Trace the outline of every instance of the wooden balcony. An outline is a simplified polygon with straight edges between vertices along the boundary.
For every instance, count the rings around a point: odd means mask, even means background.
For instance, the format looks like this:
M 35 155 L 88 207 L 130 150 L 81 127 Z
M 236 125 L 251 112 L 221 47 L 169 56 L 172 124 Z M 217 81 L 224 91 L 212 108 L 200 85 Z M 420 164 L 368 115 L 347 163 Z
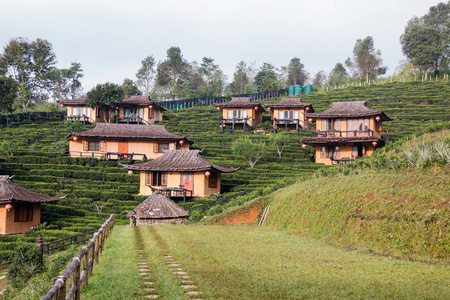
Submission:
M 153 192 L 157 192 L 170 198 L 183 198 L 183 202 L 186 203 L 186 197 L 193 197 L 192 194 L 193 191 L 185 189 L 181 187 L 177 188 L 164 188 L 158 189 L 151 187 L 152 191 Z
M 352 162 L 356 160 L 347 157 L 335 158 L 332 157 L 330 158 L 332 165 L 344 165 Z
M 300 123 L 304 123 L 302 124 L 307 128 L 309 128 L 308 125 L 299 119 L 287 118 L 282 119 L 278 119 L 274 118 L 273 123 L 274 132 L 275 134 L 278 132 L 278 128 L 284 126 L 285 128 L 285 130 L 287 133 L 290 127 L 295 127 L 297 133 L 299 133 L 299 130 L 301 127 Z
M 312 131 L 312 137 L 325 138 L 347 137 L 373 137 L 373 131 L 369 129 L 370 130 L 352 131 L 339 131 L 335 130 L 323 131 Z
M 148 125 L 149 123 L 145 120 L 142 118 L 138 116 L 135 117 L 131 116 L 126 116 L 124 117 L 117 117 L 116 119 L 116 123 L 127 124 L 139 124 Z
M 88 117 L 83 114 L 84 115 L 78 115 L 66 116 L 65 119 L 69 121 L 79 121 L 83 122 L 83 124 L 89 123 L 90 124 L 94 124 L 95 122 Z
M 64 155 L 67 155 L 73 157 L 85 157 L 100 158 L 104 158 L 107 160 L 127 160 L 131 161 L 140 160 L 146 160 L 147 158 L 146 154 L 134 153 L 129 153 L 107 152 L 85 151 L 64 151 L 52 150 L 48 150 L 46 151 L 57 152 L 64 152 Z
M 249 125 L 248 123 L 253 123 L 250 116 L 245 118 L 221 118 L 221 124 L 222 132 L 224 132 L 224 129 L 226 125 L 231 125 L 232 127 L 232 133 L 234 133 L 236 124 L 237 125 L 240 126 L 242 125 L 243 127 L 243 131 L 246 132 L 246 130 Z

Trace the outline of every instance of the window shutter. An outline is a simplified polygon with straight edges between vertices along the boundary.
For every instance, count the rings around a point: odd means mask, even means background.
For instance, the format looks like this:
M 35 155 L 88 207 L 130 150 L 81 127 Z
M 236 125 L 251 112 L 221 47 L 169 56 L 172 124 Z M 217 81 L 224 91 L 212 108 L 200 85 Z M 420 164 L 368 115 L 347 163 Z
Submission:
M 170 143 L 169 146 L 169 150 L 175 150 L 175 143 Z
M 159 151 L 159 145 L 156 141 L 153 145 L 153 151 L 154 153 L 158 153 Z
M 147 186 L 151 186 L 152 182 L 152 172 L 148 171 L 145 171 L 145 185 Z
M 83 140 L 83 151 L 88 151 L 89 149 L 89 142 L 87 140 Z
M 272 109 L 271 114 L 271 120 L 274 120 L 274 112 Z
M 161 172 L 161 186 L 167 186 L 167 172 Z
M 340 129 L 340 119 L 336 119 L 335 122 L 334 126 L 335 128 L 333 129 L 339 131 Z
M 152 117 L 152 109 L 153 108 L 149 107 L 148 114 L 148 118 L 151 119 Z
M 106 142 L 104 141 L 100 141 L 99 146 L 99 151 L 102 152 L 106 152 Z

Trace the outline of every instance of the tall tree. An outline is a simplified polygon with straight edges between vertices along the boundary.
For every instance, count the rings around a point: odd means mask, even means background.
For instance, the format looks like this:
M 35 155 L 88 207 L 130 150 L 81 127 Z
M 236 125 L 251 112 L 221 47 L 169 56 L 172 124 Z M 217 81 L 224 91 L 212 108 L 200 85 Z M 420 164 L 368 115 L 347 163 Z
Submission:
M 342 63 L 337 63 L 333 70 L 331 71 L 329 76 L 328 83 L 331 87 L 332 86 L 340 85 L 346 82 L 348 75 L 346 70 Z
M 448 58 L 450 54 L 450 1 L 446 3 L 440 3 L 436 6 L 431 7 L 428 13 L 421 18 L 415 17 L 408 21 L 404 32 L 400 38 L 403 52 L 410 62 L 421 71 L 426 71 L 434 68 L 437 74 L 439 67 L 448 68 Z M 444 65 L 440 66 L 441 62 Z
M 154 78 L 156 73 L 155 66 L 155 60 L 153 56 L 148 56 L 141 61 L 142 66 L 141 67 L 136 74 L 137 80 L 137 85 L 140 89 L 144 95 L 150 95 L 153 84 Z
M 142 94 L 136 85 L 134 81 L 128 78 L 125 78 L 121 87 L 121 88 L 123 92 L 123 99 L 127 99 L 131 96 L 136 95 L 140 95 Z
M 268 63 L 264 63 L 260 70 L 255 77 L 255 82 L 259 92 L 268 92 L 273 91 L 278 89 L 279 85 L 279 81 L 276 71 L 275 73 L 275 68 L 272 64 Z
M 322 88 L 325 84 L 327 80 L 327 77 L 324 71 L 322 70 L 315 74 L 313 81 L 313 88 L 314 86 L 317 90 L 318 89 Z
M 19 104 L 24 111 L 31 103 L 45 101 L 48 97 L 53 85 L 51 73 L 55 68 L 56 62 L 56 55 L 54 54 L 52 45 L 47 40 L 37 39 L 31 42 L 24 38 L 15 38 L 10 41 L 8 45 L 4 48 L 3 54 L 0 54 L 0 72 L 15 79 L 20 84 L 19 95 Z
M 13 79 L 9 77 L 0 76 L 0 114 L 8 113 L 12 111 L 13 109 L 12 110 L 15 98 L 16 99 L 18 91 L 18 83 Z
M 304 69 L 304 65 L 301 62 L 299 58 L 295 57 L 293 58 L 292 58 L 290 62 L 285 68 L 285 69 L 287 73 L 287 79 L 286 84 L 289 85 L 304 85 L 308 79 L 308 76 Z
M 205 57 L 202 57 L 202 62 L 199 69 L 200 73 L 204 76 L 205 86 L 204 92 L 208 97 L 210 94 L 211 81 L 211 77 L 218 69 L 219 71 L 219 66 L 215 64 L 214 63 L 214 59 Z
M 381 51 L 376 49 L 375 50 L 373 38 L 371 36 L 367 36 L 364 40 L 359 39 L 357 40 L 353 50 L 354 58 L 354 62 L 359 71 L 361 80 L 365 77 L 367 83 L 371 78 L 376 77 L 378 80 L 378 76 L 386 73 L 387 68 L 382 66 Z
M 242 94 L 244 91 L 245 86 L 249 83 L 249 77 L 248 75 L 249 71 L 247 65 L 244 61 L 240 61 L 236 67 L 236 69 L 233 75 L 232 90 L 233 94 Z
M 179 87 L 183 85 L 183 80 L 186 80 L 188 71 L 189 63 L 182 57 L 181 51 L 179 47 L 172 47 L 167 50 L 167 59 L 159 64 L 157 68 L 157 75 L 156 79 L 159 86 L 166 88 L 170 98 L 174 99 L 177 97 L 177 93 L 175 93 L 181 89 Z
M 97 86 L 88 92 L 87 95 L 86 104 L 91 107 L 97 106 L 103 110 L 104 121 L 109 123 L 109 115 L 113 105 L 118 102 L 121 102 L 124 98 L 124 93 L 123 89 L 118 84 L 108 83 L 102 84 L 97 84 Z
M 50 75 L 53 81 L 53 85 L 52 94 L 53 99 L 67 99 L 69 98 L 74 99 L 80 96 L 82 91 L 82 85 L 80 79 L 84 76 L 82 73 L 81 64 L 72 62 L 70 69 L 54 69 Z

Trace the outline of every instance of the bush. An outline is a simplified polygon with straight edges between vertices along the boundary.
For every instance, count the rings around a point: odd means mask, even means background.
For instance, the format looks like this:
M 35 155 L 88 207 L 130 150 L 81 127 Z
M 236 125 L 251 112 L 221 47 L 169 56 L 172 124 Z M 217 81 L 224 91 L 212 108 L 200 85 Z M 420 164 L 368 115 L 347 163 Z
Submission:
M 29 245 L 24 245 L 16 248 L 16 252 L 14 256 L 11 264 L 8 270 L 7 276 L 10 283 L 14 288 L 19 288 L 25 285 L 28 279 L 35 274 L 39 273 L 44 271 L 43 258 L 42 254 L 35 246 Z

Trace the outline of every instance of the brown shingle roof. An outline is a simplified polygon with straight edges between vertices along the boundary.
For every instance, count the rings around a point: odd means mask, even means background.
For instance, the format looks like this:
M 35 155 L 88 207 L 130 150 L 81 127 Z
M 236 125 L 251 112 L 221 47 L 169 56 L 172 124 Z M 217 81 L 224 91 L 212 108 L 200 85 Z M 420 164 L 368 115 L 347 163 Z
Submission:
M 122 165 L 126 168 L 132 170 L 164 171 L 191 171 L 214 170 L 225 173 L 236 172 L 239 169 L 222 167 L 210 162 L 200 156 L 200 150 L 171 150 L 165 152 L 163 155 L 151 161 L 132 165 Z
M 172 200 L 166 196 L 161 194 L 157 192 L 155 192 L 146 199 L 133 210 L 127 214 L 129 218 L 133 216 L 139 219 L 164 219 L 185 217 L 190 216 L 188 212 L 179 206 Z
M 74 132 L 69 134 L 65 139 L 69 139 L 73 136 L 82 137 L 109 138 L 119 138 L 138 139 L 179 140 L 183 140 L 191 144 L 195 143 L 185 136 L 176 135 L 171 133 L 166 130 L 165 125 L 148 125 L 126 124 L 104 123 L 97 123 L 96 127 L 83 132 Z
M 83 95 L 76 99 L 58 100 L 57 101 L 58 103 L 66 105 L 84 105 L 86 101 L 87 97 L 87 95 Z
M 302 98 L 282 98 L 281 102 L 269 104 L 265 104 L 266 107 L 275 108 L 303 108 L 310 107 L 309 112 L 314 112 L 314 110 L 311 104 L 302 102 Z
M 332 103 L 332 107 L 329 109 L 319 113 L 306 113 L 304 116 L 314 118 L 330 118 L 353 117 L 365 117 L 379 115 L 383 121 L 389 121 L 393 119 L 384 114 L 382 110 L 376 111 L 372 110 L 366 107 L 366 101 L 351 101 L 349 102 L 336 102 Z
M 127 99 L 121 102 L 119 105 L 121 104 L 126 105 L 151 105 L 159 108 L 160 110 L 164 111 L 168 110 L 167 109 L 163 107 L 152 101 L 151 100 L 150 96 L 138 95 L 133 95 L 135 96 L 131 96 Z
M 32 203 L 51 202 L 58 201 L 64 198 L 58 197 L 48 196 L 39 194 L 28 190 L 15 184 L 11 181 L 12 177 L 5 175 L 0 175 L 0 201 L 4 202 L 17 201 L 28 202 Z
M 265 113 L 265 110 L 261 105 L 260 103 L 251 101 L 251 97 L 232 97 L 231 101 L 223 103 L 215 103 L 214 105 L 217 107 L 239 108 L 246 108 L 253 107 L 257 106 L 259 111 L 260 110 Z

